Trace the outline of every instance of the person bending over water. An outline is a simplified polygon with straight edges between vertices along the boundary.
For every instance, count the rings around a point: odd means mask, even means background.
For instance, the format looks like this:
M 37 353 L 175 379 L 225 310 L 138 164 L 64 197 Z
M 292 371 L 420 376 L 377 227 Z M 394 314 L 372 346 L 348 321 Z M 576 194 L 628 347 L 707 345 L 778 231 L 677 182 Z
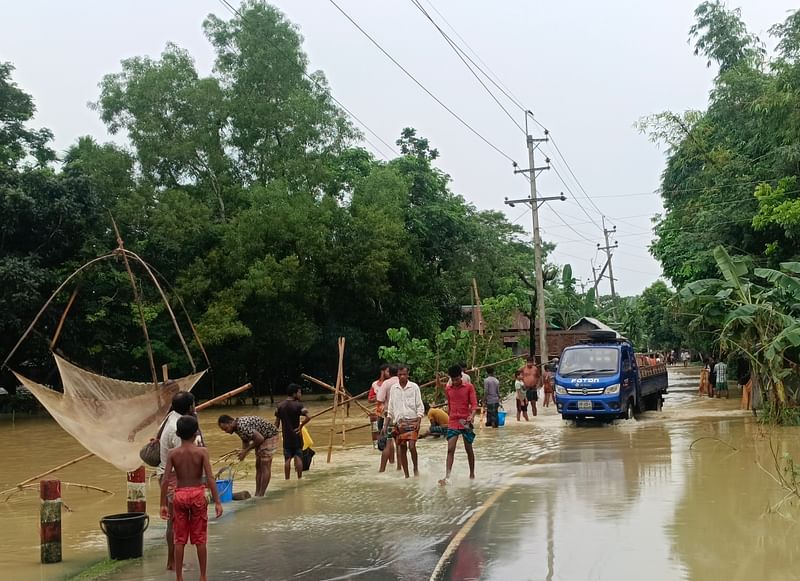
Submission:
M 242 461 L 252 449 L 256 449 L 256 490 L 254 496 L 264 496 L 271 478 L 271 465 L 274 454 L 278 447 L 278 430 L 274 424 L 257 416 L 244 416 L 236 418 L 224 414 L 219 417 L 218 422 L 219 428 L 229 434 L 235 434 L 239 436 L 242 442 L 242 449 L 237 457 Z
M 176 481 L 172 510 L 176 581 L 183 581 L 183 565 L 185 545 L 190 542 L 196 546 L 200 572 L 200 581 L 207 581 L 207 536 L 208 514 L 205 494 L 206 486 L 210 489 L 215 506 L 216 518 L 222 516 L 223 510 L 210 462 L 207 450 L 196 445 L 194 441 L 199 429 L 197 420 L 192 416 L 187 415 L 178 419 L 176 432 L 181 441 L 181 445 L 170 450 L 166 463 L 165 474 L 169 476 L 174 470 Z M 160 506 L 160 517 L 165 520 L 171 518 L 167 504 L 168 479 L 164 478 L 161 485 Z M 204 474 L 207 485 L 202 483 Z

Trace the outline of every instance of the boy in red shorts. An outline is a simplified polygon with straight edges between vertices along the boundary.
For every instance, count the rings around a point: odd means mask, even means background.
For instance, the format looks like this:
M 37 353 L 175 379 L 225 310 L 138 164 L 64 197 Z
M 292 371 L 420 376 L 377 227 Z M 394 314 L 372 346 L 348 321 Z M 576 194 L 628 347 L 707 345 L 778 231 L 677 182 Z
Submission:
M 200 571 L 200 581 L 207 581 L 207 533 L 208 515 L 205 494 L 206 485 L 201 482 L 204 474 L 214 500 L 217 519 L 221 516 L 223 511 L 208 455 L 207 449 L 196 446 L 194 440 L 199 428 L 197 420 L 192 416 L 183 416 L 177 420 L 176 432 L 181 441 L 181 446 L 169 450 L 165 470 L 165 477 L 162 481 L 160 507 L 161 518 L 167 520 L 169 516 L 166 500 L 169 476 L 174 468 L 177 483 L 173 503 L 173 522 L 176 581 L 183 581 L 183 562 L 185 545 L 189 541 L 196 546 Z

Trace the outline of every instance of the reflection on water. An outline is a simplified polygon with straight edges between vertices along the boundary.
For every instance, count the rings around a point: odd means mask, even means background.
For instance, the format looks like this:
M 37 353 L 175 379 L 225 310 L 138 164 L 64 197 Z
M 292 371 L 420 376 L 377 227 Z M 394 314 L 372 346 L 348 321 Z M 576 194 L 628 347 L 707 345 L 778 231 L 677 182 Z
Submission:
M 377 474 L 378 455 L 369 442 L 368 430 L 348 433 L 348 449 L 335 451 L 332 465 L 324 463 L 330 420 L 316 420 L 310 425 L 319 453 L 304 480 L 285 483 L 276 469 L 266 498 L 226 505 L 226 516 L 209 524 L 210 578 L 249 579 L 428 579 L 446 547 L 466 522 L 471 526 L 445 568 L 444 579 L 651 579 L 655 580 L 794 579 L 799 551 L 794 547 L 792 521 L 764 511 L 781 499 L 782 491 L 754 464 L 757 458 L 767 467 L 771 457 L 768 445 L 751 416 L 738 410 L 738 400 L 707 400 L 696 396 L 697 375 L 671 370 L 671 388 L 662 413 L 649 412 L 637 420 L 597 426 L 576 426 L 562 422 L 552 409 L 528 423 L 512 419 L 501 430 L 481 429 L 476 444 L 478 480 L 469 482 L 463 450 L 458 448 L 453 483 L 444 489 L 436 485 L 443 472 L 446 446 L 441 439 L 420 441 L 421 477 L 405 481 L 393 471 Z M 62 480 L 91 483 L 113 489 L 118 496 L 110 498 L 68 489 L 63 498 L 75 511 L 64 516 L 66 565 L 46 569 L 38 567 L 38 502 L 33 492 L 0 506 L 4 525 L 0 530 L 3 567 L 13 566 L 15 579 L 51 579 L 105 554 L 105 541 L 95 525 L 100 516 L 124 510 L 124 476 L 103 463 L 93 459 L 63 472 Z M 1 479 L 11 484 L 81 453 L 81 449 L 49 421 L 31 421 L 0 425 L 0 435 L 8 443 Z M 110 578 L 127 580 L 171 578 L 163 571 L 164 549 L 156 547 L 139 563 Z M 216 430 L 213 412 L 202 418 L 213 457 L 237 446 L 237 440 Z M 800 446 L 793 430 L 782 430 L 777 450 L 797 453 Z M 164 523 L 155 520 L 148 544 L 156 546 Z M 149 487 L 150 514 L 156 514 L 156 486 Z M 237 487 L 252 488 L 252 472 Z M 351 426 L 364 421 L 351 411 Z M 783 511 L 794 516 L 795 507 L 784 505 Z

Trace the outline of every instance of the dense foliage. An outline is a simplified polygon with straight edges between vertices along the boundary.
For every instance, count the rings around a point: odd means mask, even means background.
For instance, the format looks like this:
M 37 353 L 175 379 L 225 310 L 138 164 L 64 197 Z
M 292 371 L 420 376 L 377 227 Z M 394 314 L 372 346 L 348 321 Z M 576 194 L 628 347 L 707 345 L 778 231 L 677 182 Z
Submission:
M 697 53 L 708 59 L 708 65 L 719 67 L 706 111 L 666 112 L 641 120 L 640 127 L 654 139 L 670 146 L 661 191 L 666 211 L 656 226 L 656 239 L 650 247 L 670 281 L 680 289 L 680 301 L 672 301 L 686 325 L 684 334 L 693 347 L 722 356 L 734 356 L 748 360 L 772 418 L 787 422 L 799 400 L 795 380 L 800 340 L 798 333 L 798 237 L 800 233 L 800 114 L 800 10 L 768 31 L 776 42 L 775 54 L 768 54 L 761 40 L 747 30 L 738 10 L 731 10 L 718 0 L 703 2 L 696 10 L 696 23 L 689 32 Z
M 261 393 L 296 377 L 301 370 L 330 379 L 336 371 L 336 336 L 347 336 L 347 372 L 355 382 L 372 377 L 386 329 L 404 327 L 416 336 L 430 337 L 461 320 L 474 278 L 485 297 L 517 291 L 519 273 L 531 271 L 531 253 L 520 228 L 495 211 L 479 211 L 450 189 L 450 178 L 433 165 L 439 153 L 412 129 L 404 129 L 398 141 L 402 156 L 381 162 L 358 146 L 359 135 L 329 96 L 323 73 L 309 70 L 298 31 L 276 9 L 256 0 L 245 4 L 241 16 L 228 21 L 209 15 L 203 28 L 217 55 L 213 75 L 200 76 L 189 53 L 170 44 L 158 59 L 136 57 L 124 60 L 119 71 L 103 77 L 95 108 L 111 132 L 127 138 L 128 148 L 81 137 L 59 161 L 49 147 L 50 133 L 27 129 L 34 112 L 33 99 L 13 83 L 11 64 L 0 66 L 0 210 L 4 215 L 0 240 L 0 352 L 7 354 L 51 292 L 77 266 L 116 247 L 110 216 L 118 223 L 126 247 L 143 256 L 174 288 L 170 299 L 181 296 L 211 359 L 216 385 L 230 386 L 252 379 Z M 76 362 L 109 375 L 147 380 L 150 375 L 132 292 L 121 263 L 112 260 L 85 273 L 57 347 Z M 188 369 L 173 327 L 154 289 L 138 269 L 138 274 L 157 365 L 168 363 L 176 375 Z M 48 378 L 48 345 L 73 285 L 62 293 L 11 363 Z
M 770 28 L 770 33 L 777 42 L 777 52 L 769 58 L 760 40 L 747 31 L 738 10 L 731 10 L 717 0 L 702 3 L 696 11 L 697 23 L 689 32 L 697 52 L 719 68 L 707 111 L 665 112 L 642 120 L 639 126 L 655 140 L 666 143 L 669 148 L 661 189 L 665 212 L 656 227 L 656 239 L 650 249 L 661 262 L 668 279 L 677 287 L 698 279 L 715 277 L 718 272 L 712 249 L 721 244 L 735 253 L 758 257 L 762 265 L 772 267 L 798 256 L 796 238 L 800 221 L 800 190 L 796 186 L 800 163 L 800 12 L 795 12 L 783 23 Z

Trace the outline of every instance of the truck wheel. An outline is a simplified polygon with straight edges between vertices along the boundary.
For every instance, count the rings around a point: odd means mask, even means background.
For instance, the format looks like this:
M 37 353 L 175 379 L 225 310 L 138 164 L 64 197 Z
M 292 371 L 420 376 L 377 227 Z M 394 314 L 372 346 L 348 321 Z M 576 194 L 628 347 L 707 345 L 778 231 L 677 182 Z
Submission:
M 635 412 L 633 400 L 629 399 L 627 402 L 625 410 L 622 416 L 622 419 L 630 420 L 635 419 Z

